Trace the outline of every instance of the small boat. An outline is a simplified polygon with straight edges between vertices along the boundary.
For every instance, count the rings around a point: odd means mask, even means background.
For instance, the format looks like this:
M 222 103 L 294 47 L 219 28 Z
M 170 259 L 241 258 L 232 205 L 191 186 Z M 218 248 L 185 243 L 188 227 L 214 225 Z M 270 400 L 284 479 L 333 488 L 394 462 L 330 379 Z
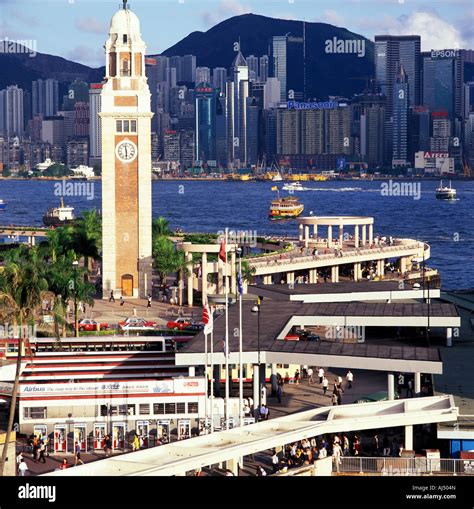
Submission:
M 441 186 L 436 189 L 436 198 L 439 199 L 448 200 L 452 200 L 456 199 L 457 193 L 455 188 L 452 188 L 451 181 L 450 182 L 449 187 L 445 186 L 443 186 L 443 182 L 441 181 L 440 185 Z
M 283 178 L 280 172 L 277 172 L 272 178 L 272 182 L 279 182 L 283 181 Z
M 304 209 L 304 205 L 299 202 L 298 198 L 291 196 L 286 196 L 288 197 L 283 197 L 272 200 L 269 213 L 269 218 L 272 220 L 278 220 L 298 217 L 302 213 Z
M 74 208 L 66 206 L 64 204 L 63 198 L 61 198 L 61 202 L 59 207 L 55 207 L 48 210 L 47 212 L 43 217 L 43 223 L 47 226 L 61 226 L 67 224 L 71 222 L 75 219 L 74 214 Z
M 0 210 L 4 210 L 6 207 L 6 202 L 2 199 L 0 199 Z
M 297 181 L 296 182 L 286 183 L 282 188 L 282 190 L 293 192 L 296 191 L 305 191 L 309 190 L 309 188 L 303 187 L 301 183 L 302 182 Z

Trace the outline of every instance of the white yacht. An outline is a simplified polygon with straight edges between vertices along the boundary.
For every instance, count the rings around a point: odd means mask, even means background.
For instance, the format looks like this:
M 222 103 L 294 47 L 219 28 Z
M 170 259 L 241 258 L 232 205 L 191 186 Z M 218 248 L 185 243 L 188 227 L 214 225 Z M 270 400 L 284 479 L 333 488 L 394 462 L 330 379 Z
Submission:
M 284 186 L 283 184 L 282 190 L 294 192 L 295 191 L 306 191 L 309 189 L 304 187 L 303 187 L 301 183 L 299 181 L 287 183 Z

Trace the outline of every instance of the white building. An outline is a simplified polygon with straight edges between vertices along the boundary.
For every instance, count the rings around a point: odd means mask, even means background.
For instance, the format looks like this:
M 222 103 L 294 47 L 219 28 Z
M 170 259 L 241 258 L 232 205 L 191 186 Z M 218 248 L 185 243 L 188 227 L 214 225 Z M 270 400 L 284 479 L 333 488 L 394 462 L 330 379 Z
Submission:
M 280 81 L 276 78 L 272 77 L 268 78 L 264 86 L 264 109 L 267 110 L 272 108 L 276 108 L 280 102 L 280 94 L 281 86 Z

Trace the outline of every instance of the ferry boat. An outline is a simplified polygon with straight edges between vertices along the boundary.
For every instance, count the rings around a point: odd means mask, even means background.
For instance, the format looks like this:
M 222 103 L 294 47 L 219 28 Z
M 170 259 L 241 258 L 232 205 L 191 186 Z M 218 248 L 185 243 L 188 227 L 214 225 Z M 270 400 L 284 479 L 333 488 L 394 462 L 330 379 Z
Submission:
M 49 209 L 43 217 L 43 223 L 47 226 L 59 226 L 64 225 L 69 223 L 75 219 L 74 212 L 74 208 L 63 205 L 65 204 L 62 197 L 60 206 Z
M 4 210 L 6 207 L 6 202 L 2 199 L 0 199 L 0 210 Z
M 272 220 L 278 220 L 298 217 L 302 213 L 304 209 L 304 205 L 299 202 L 298 198 L 291 196 L 286 196 L 288 197 L 283 197 L 272 200 L 269 213 L 269 218 Z
M 443 186 L 443 182 L 441 181 L 440 185 L 441 186 L 436 189 L 436 199 L 452 200 L 456 199 L 457 193 L 455 188 L 452 188 L 451 181 L 450 182 L 449 187 L 445 186 Z

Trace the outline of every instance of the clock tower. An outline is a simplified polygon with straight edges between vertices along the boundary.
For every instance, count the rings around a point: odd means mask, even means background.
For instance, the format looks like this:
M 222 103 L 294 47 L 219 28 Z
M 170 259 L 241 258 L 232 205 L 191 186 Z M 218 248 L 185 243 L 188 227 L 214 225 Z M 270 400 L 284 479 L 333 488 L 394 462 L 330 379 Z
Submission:
M 151 292 L 152 248 L 151 228 L 152 216 L 151 181 L 151 122 L 150 93 L 145 74 L 145 44 L 141 37 L 139 19 L 128 7 L 125 0 L 123 8 L 114 14 L 111 21 L 108 40 L 105 45 L 106 55 L 105 80 L 101 95 L 102 162 L 102 238 L 103 266 L 102 270 L 103 298 L 108 298 L 113 290 L 115 297 L 144 298 Z

